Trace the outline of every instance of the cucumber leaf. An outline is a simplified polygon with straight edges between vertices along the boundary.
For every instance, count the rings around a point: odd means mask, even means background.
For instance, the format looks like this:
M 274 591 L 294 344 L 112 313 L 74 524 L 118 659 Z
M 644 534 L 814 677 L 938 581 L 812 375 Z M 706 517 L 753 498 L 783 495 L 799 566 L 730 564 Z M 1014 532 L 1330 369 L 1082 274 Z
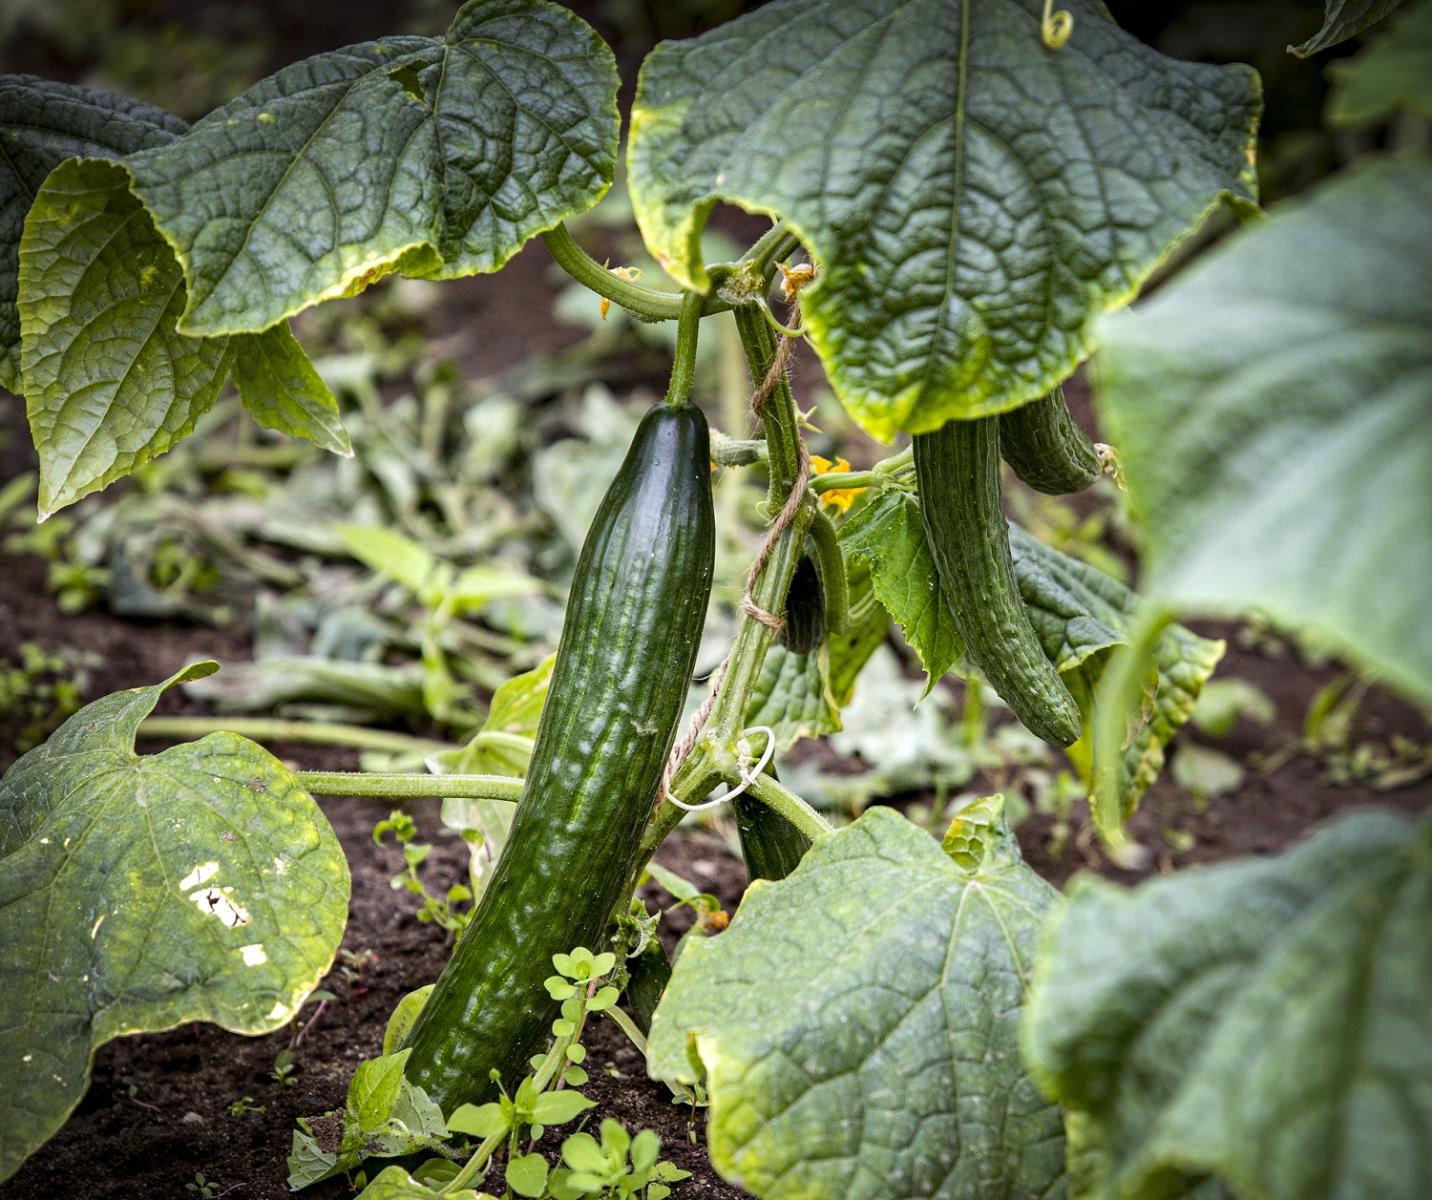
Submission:
M 1020 1062 L 1017 1022 L 1040 921 L 1058 897 L 1000 837 L 979 842 L 987 852 L 972 871 L 956 864 L 933 839 L 890 808 L 876 808 L 814 845 L 784 881 L 752 883 L 726 933 L 687 944 L 654 1017 L 649 1043 L 648 1068 L 658 1078 L 692 1084 L 704 1073 L 709 1097 L 708 1138 L 712 1163 L 723 1176 L 765 1200 L 818 1196 L 826 1200 L 872 1200 L 893 1195 L 951 1198 L 974 1195 L 1062 1195 L 1064 1136 L 1058 1107 L 1041 1099 Z
M 1280 621 L 1318 631 L 1393 685 L 1423 700 L 1432 699 L 1432 628 L 1423 599 L 1432 589 L 1432 540 L 1426 535 L 1432 500 L 1432 307 L 1432 158 L 1389 159 L 1344 175 L 1230 239 L 1135 312 L 1109 322 L 1097 374 L 1100 419 L 1121 453 L 1132 513 L 1142 527 L 1147 596 L 1185 611 L 1227 615 L 1258 607 Z
M 80 709 L 44 744 L 22 757 L 0 781 L 0 905 L 7 935 L 0 961 L 0 1178 L 5 1178 L 60 1126 L 86 1090 L 94 1050 L 112 1038 L 204 1019 L 237 1033 L 262 1034 L 287 1023 L 333 961 L 346 919 L 350 881 L 346 860 L 326 819 L 284 766 L 256 744 L 223 732 L 143 758 L 134 753 L 135 732 L 169 686 L 215 671 L 214 663 L 198 663 L 161 684 L 109 695 Z
M 1101 700 L 1098 685 L 1113 647 L 1127 644 L 1139 614 L 1139 596 L 1091 565 L 1053 550 L 1018 526 L 1010 524 L 1010 543 L 1018 581 L 1029 618 L 1049 657 L 1080 704 L 1086 732 L 1095 728 L 1094 707 Z M 1154 648 L 1154 661 L 1141 712 L 1133 714 L 1124 744 L 1119 748 L 1119 828 L 1163 769 L 1166 747 L 1192 716 L 1196 703 L 1225 649 L 1223 641 L 1204 638 L 1176 623 L 1164 627 Z M 1089 733 L 1066 751 L 1088 785 L 1092 777 L 1093 737 Z M 1095 807 L 1092 814 L 1102 833 L 1111 835 L 1113 816 Z
M 202 340 L 173 332 L 185 298 L 181 274 L 167 245 L 127 187 L 127 175 L 109 156 L 172 143 L 186 127 L 174 117 L 110 94 L 18 76 L 0 78 L 0 106 L 15 117 L 0 129 L 0 232 L 12 223 L 14 236 L 0 253 L 0 383 L 26 392 L 31 430 L 41 461 L 39 504 L 42 517 L 105 485 L 174 445 L 214 403 L 232 366 L 246 407 L 260 423 L 341 453 L 352 453 L 335 399 L 283 324 L 254 337 Z
M 1425 0 L 1404 10 L 1397 18 L 1375 34 L 1356 56 L 1329 64 L 1328 73 L 1332 82 L 1326 113 L 1328 123 L 1338 126 L 1359 126 L 1385 119 L 1403 110 L 1424 118 L 1432 118 L 1432 3 Z
M 1305 58 L 1352 38 L 1366 28 L 1382 19 L 1399 7 L 1401 0 L 1325 0 L 1325 15 L 1323 24 L 1316 33 L 1300 45 L 1288 47 L 1288 52 L 1300 58 Z
M 1224 196 L 1254 201 L 1253 136 L 1260 105 L 1258 79 L 1248 67 L 1189 64 L 1164 57 L 1118 29 L 1097 0 L 1060 0 L 1073 17 L 1072 38 L 1057 51 L 1041 41 L 1042 0 L 866 0 L 831 5 L 820 0 L 778 0 L 697 38 L 658 45 L 642 66 L 629 143 L 629 182 L 635 215 L 653 256 L 684 285 L 705 286 L 698 238 L 718 200 L 784 218 L 813 254 L 820 274 L 802 293 L 805 324 L 843 405 L 876 438 L 934 429 L 946 420 L 1003 411 L 1047 394 L 1091 349 L 1088 327 L 1095 315 L 1129 300 L 1160 260 Z
M 197 122 L 181 140 L 125 159 L 131 185 L 181 264 L 188 293 L 178 326 L 199 337 L 259 330 L 322 300 L 353 294 L 389 273 L 444 278 L 498 270 L 530 237 L 595 204 L 611 184 L 618 132 L 615 60 L 601 39 L 571 11 L 543 0 L 468 0 L 442 38 L 397 36 L 328 52 L 287 67 Z
M 115 94 L 23 75 L 0 77 L 0 387 L 20 393 L 20 323 L 17 307 L 20 238 L 25 218 L 48 173 L 66 158 L 105 155 L 121 155 L 166 142 L 184 131 L 185 123 L 161 109 Z
M 262 426 L 289 436 L 301 438 L 331 452 L 353 457 L 353 449 L 334 396 L 296 340 L 285 321 L 257 335 L 239 335 L 229 340 L 234 352 L 233 380 L 248 414 Z
M 839 528 L 838 535 L 843 554 L 869 570 L 877 600 L 899 624 L 910 647 L 916 651 L 927 674 L 927 690 L 954 665 L 964 651 L 952 615 L 941 594 L 915 493 L 891 487 L 878 493 Z
M 1215 1175 L 1240 1195 L 1292 1200 L 1313 1196 L 1376 1196 L 1384 1200 L 1414 1200 L 1432 1193 L 1432 1162 L 1426 1154 L 1426 1130 L 1432 1122 L 1432 906 L 1432 821 L 1364 811 L 1344 819 L 1280 856 L 1211 867 L 1149 882 L 1131 893 L 1086 876 L 1077 879 L 1044 933 L 1024 1022 L 1025 1056 L 1042 1088 L 1070 1110 L 1071 1161 L 1079 1161 L 1090 1198 L 1184 1195 L 1202 1176 Z
M 839 708 L 831 691 L 828 662 L 823 645 L 807 653 L 796 653 L 778 644 L 767 653 L 753 689 L 747 719 L 747 726 L 765 726 L 774 729 L 777 751 L 786 749 L 803 738 L 824 736 L 841 728 Z

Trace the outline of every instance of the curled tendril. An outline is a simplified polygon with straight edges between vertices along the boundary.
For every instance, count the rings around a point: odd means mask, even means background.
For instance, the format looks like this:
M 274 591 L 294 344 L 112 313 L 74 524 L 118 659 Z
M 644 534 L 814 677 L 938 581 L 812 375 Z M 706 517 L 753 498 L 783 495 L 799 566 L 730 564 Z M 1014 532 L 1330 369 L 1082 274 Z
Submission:
M 1050 49 L 1057 50 L 1066 44 L 1072 34 L 1074 22 L 1072 14 L 1066 10 L 1053 10 L 1053 0 L 1045 0 L 1041 26 L 1041 34 L 1044 45 Z

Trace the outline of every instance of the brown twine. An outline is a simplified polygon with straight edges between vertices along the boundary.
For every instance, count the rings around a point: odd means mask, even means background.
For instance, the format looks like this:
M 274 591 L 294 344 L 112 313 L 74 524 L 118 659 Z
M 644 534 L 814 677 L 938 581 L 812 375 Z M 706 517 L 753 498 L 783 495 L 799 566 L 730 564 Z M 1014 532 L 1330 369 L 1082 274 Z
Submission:
M 740 607 L 742 611 L 777 633 L 784 625 L 782 618 L 765 610 L 754 600 L 754 589 L 780 538 L 793 522 L 804 501 L 810 475 L 809 452 L 797 429 L 798 468 L 797 475 L 783 508 L 770 528 L 747 572 Z M 676 772 L 693 750 L 715 705 L 728 668 L 730 652 L 711 676 L 710 692 L 702 705 L 693 715 L 683 736 L 673 747 L 664 769 L 660 792 L 661 799 L 671 798 L 670 785 Z M 751 397 L 750 407 L 756 417 L 761 417 L 767 404 L 784 377 L 796 338 L 782 334 L 765 376 Z M 798 329 L 800 324 L 800 308 L 795 304 L 790 328 Z

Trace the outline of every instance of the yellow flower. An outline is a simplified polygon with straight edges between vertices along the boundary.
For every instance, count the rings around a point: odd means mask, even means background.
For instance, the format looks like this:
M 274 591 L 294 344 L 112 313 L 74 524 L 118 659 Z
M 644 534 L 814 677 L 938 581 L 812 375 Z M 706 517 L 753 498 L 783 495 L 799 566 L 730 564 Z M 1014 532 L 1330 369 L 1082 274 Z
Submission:
M 854 488 L 834 489 L 820 493 L 820 502 L 831 509 L 843 512 L 847 511 L 856 499 L 866 488 Z M 845 473 L 851 470 L 850 462 L 839 456 L 833 462 L 819 455 L 811 455 L 812 472 L 817 476 L 829 473 Z
M 607 266 L 608 271 L 619 278 L 633 283 L 641 278 L 642 272 L 639 268 L 620 266 L 614 268 Z M 602 296 L 600 300 L 600 315 L 603 320 L 607 319 L 611 302 L 609 298 Z

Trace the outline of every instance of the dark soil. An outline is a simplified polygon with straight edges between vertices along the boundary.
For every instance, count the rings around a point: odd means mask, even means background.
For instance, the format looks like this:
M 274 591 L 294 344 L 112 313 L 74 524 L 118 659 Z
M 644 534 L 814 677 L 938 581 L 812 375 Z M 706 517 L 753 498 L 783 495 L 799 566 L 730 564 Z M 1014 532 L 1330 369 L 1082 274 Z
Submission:
M 321 986 L 338 997 L 322 1006 L 306 1006 L 293 1026 L 265 1038 L 244 1038 L 198 1023 L 165 1033 L 117 1040 L 98 1051 L 89 1093 L 61 1132 L 0 1189 L 5 1200 L 60 1196 L 82 1177 L 91 1200 L 176 1200 L 199 1171 L 226 1196 L 270 1200 L 288 1195 L 285 1159 L 296 1118 L 342 1107 L 350 1074 L 361 1060 L 379 1053 L 387 1016 L 406 992 L 438 977 L 449 949 L 442 931 L 414 920 L 412 898 L 389 887 L 389 878 L 402 867 L 397 851 L 374 847 L 370 830 L 390 809 L 380 801 L 346 800 L 323 804 L 352 864 L 353 888 L 349 922 L 337 965 Z M 664 1156 L 694 1173 L 677 1194 L 697 1200 L 742 1196 L 711 1173 L 704 1160 L 704 1114 L 673 1106 L 667 1088 L 646 1078 L 642 1058 L 614 1025 L 596 1019 L 589 1027 L 588 1095 L 598 1103 L 594 1115 L 619 1117 L 630 1129 L 651 1128 L 661 1136 Z M 709 888 L 734 908 L 745 875 L 714 834 L 698 833 L 665 847 L 660 861 Z M 465 874 L 465 852 L 458 840 L 440 838 L 434 804 L 414 806 L 422 834 L 433 838 L 432 879 L 445 887 Z M 296 1067 L 291 1087 L 272 1078 L 275 1056 L 291 1048 Z M 305 1191 L 314 1200 L 333 1200 L 353 1194 L 341 1178 Z M 245 1096 L 266 1111 L 232 1115 L 229 1105 Z

